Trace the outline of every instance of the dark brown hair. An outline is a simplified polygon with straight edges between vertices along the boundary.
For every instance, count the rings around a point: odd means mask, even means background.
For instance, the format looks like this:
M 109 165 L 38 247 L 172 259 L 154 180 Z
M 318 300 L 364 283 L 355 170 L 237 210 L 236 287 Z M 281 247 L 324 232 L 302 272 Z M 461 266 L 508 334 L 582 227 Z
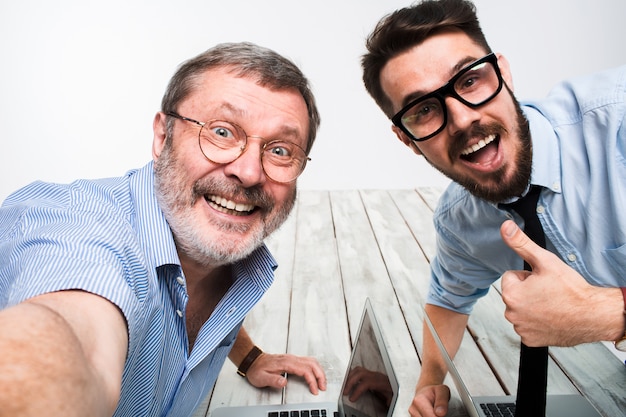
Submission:
M 398 55 L 421 43 L 429 37 L 442 32 L 460 30 L 466 34 L 487 53 L 492 52 L 479 25 L 474 4 L 466 0 L 427 0 L 409 7 L 400 9 L 382 18 L 367 39 L 366 43 L 367 53 L 362 56 L 363 81 L 368 92 L 387 116 L 391 118 L 393 114 L 392 103 L 383 90 L 380 81 L 380 73 L 388 61 Z

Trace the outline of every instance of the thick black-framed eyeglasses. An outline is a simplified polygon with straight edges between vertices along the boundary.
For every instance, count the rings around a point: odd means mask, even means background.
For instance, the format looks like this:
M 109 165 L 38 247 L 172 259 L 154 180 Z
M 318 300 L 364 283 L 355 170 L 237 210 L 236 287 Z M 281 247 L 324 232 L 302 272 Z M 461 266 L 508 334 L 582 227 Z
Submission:
M 432 92 L 413 100 L 392 117 L 392 123 L 398 127 L 414 141 L 426 141 L 439 133 L 447 126 L 448 114 L 444 98 L 451 96 L 467 106 L 472 108 L 476 108 L 490 101 L 501 91 L 503 84 L 502 76 L 497 63 L 497 57 L 493 52 L 468 65 L 451 78 L 444 86 Z
M 198 141 L 200 149 L 206 159 L 214 163 L 227 164 L 234 161 L 242 155 L 246 149 L 249 137 L 254 137 L 264 139 L 259 136 L 248 136 L 240 126 L 232 122 L 220 120 L 213 120 L 202 122 L 180 115 L 174 112 L 165 112 L 168 116 L 195 124 L 200 126 Z M 302 148 L 293 142 L 281 140 L 271 140 L 263 143 L 260 157 L 263 170 L 267 177 L 276 183 L 289 183 L 295 181 L 302 172 L 310 159 Z

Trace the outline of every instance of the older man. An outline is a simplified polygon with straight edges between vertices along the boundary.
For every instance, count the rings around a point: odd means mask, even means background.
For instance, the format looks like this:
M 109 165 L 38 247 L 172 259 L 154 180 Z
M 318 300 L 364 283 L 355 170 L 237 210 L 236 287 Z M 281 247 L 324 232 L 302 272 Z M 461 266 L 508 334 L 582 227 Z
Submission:
M 60 415 L 67 416 L 189 416 L 212 387 L 228 354 L 254 386 L 284 386 L 284 371 L 305 377 L 313 393 L 325 388 L 325 374 L 315 359 L 284 355 L 262 354 L 240 326 L 245 316 L 271 284 L 276 263 L 262 242 L 288 217 L 296 196 L 296 180 L 305 167 L 320 120 L 307 80 L 293 63 L 270 50 L 246 43 L 220 45 L 184 63 L 172 78 L 154 121 L 153 162 L 118 178 L 77 181 L 67 185 L 34 183 L 8 197 L 0 211 L 0 307 L 0 416 Z

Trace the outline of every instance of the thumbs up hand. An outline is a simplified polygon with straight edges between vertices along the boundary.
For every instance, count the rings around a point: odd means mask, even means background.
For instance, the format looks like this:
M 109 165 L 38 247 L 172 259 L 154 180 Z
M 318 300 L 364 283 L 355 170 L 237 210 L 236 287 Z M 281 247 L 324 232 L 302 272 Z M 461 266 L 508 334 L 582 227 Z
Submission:
M 506 271 L 502 276 L 502 296 L 506 307 L 505 318 L 512 323 L 516 332 L 521 336 L 522 342 L 528 346 L 571 346 L 587 342 L 602 340 L 614 340 L 622 336 L 624 327 L 623 301 L 620 288 L 604 288 L 592 286 L 576 271 L 567 265 L 557 256 L 534 243 L 514 222 L 507 220 L 502 225 L 500 230 L 503 241 L 532 267 L 532 271 Z

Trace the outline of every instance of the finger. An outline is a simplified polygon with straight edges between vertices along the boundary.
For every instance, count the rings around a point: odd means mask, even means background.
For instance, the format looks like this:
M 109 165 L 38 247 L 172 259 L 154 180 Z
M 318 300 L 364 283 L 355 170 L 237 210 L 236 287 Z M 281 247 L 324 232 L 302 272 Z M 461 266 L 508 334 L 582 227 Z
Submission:
M 534 269 L 541 264 L 541 260 L 546 251 L 534 242 L 518 227 L 516 223 L 510 220 L 506 220 L 501 226 L 500 230 L 503 241 Z
M 310 372 L 305 373 L 304 378 L 308 385 L 311 392 L 315 395 L 319 394 L 319 390 L 325 391 L 327 387 L 325 386 L 327 385 L 325 375 L 321 368 L 312 367 Z
M 275 388 L 280 388 L 278 389 L 285 387 L 287 383 L 287 378 L 283 375 L 281 375 L 269 374 L 271 383 L 268 385 Z
M 287 380 L 285 376 L 280 374 L 259 370 L 261 371 L 249 371 L 246 376 L 249 382 L 254 386 L 258 388 L 266 387 L 279 388 L 283 388 L 287 384 Z
M 509 288 L 509 287 L 513 288 L 515 284 L 526 279 L 531 273 L 531 271 L 519 270 L 512 270 L 506 271 L 501 275 L 501 286 L 502 292 L 506 292 Z
M 448 387 L 444 385 L 438 386 L 430 386 L 424 387 L 416 392 L 409 409 L 409 413 L 411 417 L 441 417 L 445 416 L 448 410 L 449 392 L 450 392 Z
M 311 392 L 315 395 L 319 394 L 319 390 L 326 391 L 327 385 L 325 374 L 322 368 L 314 358 L 302 357 L 298 357 L 291 355 L 284 356 L 281 364 L 283 369 L 288 373 L 294 375 L 304 378 Z
M 446 415 L 448 410 L 448 405 L 450 398 L 450 391 L 448 386 L 444 385 L 436 386 L 435 392 L 436 392 L 434 404 L 434 410 L 436 415 L 442 417 Z

